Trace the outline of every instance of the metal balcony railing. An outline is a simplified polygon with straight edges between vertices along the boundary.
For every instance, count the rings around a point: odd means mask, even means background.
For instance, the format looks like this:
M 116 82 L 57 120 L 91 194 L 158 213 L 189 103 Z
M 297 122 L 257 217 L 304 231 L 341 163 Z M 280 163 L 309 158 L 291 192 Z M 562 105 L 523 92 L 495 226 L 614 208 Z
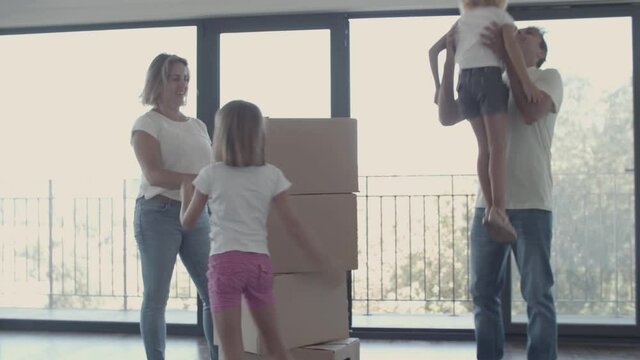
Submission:
M 401 314 L 423 315 L 428 314 L 457 315 L 471 313 L 472 309 L 469 293 L 469 232 L 474 209 L 477 186 L 475 175 L 441 175 L 437 176 L 366 176 L 361 178 L 358 199 L 359 226 L 358 231 L 359 269 L 352 272 L 353 313 L 358 315 Z M 556 279 L 555 292 L 558 314 L 577 317 L 635 318 L 635 226 L 633 176 L 627 173 L 613 174 L 556 174 L 554 190 L 554 235 L 552 247 L 552 265 Z M 525 304 L 519 295 L 519 274 L 513 271 L 513 315 L 526 314 Z
M 53 181 L 48 181 L 46 193 L 35 196 L 0 196 L 0 307 L 26 307 L 46 309 L 91 309 L 136 310 L 140 308 L 142 287 L 137 248 L 133 233 L 133 212 L 138 181 L 123 180 L 120 194 L 89 196 L 57 192 Z M 455 315 L 470 313 L 469 280 L 469 230 L 474 207 L 477 184 L 475 174 L 432 176 L 361 176 L 358 197 L 358 234 L 359 268 L 352 272 L 353 313 L 361 315 L 384 314 L 432 314 Z M 555 177 L 554 232 L 552 259 L 556 279 L 555 294 L 559 314 L 584 315 L 635 316 L 635 224 L 633 174 L 616 174 L 562 174 Z M 172 281 L 169 308 L 177 310 L 195 310 L 196 290 L 179 259 Z M 525 313 L 524 305 L 514 296 L 514 313 Z M 514 273 L 514 294 L 518 294 L 517 272 Z

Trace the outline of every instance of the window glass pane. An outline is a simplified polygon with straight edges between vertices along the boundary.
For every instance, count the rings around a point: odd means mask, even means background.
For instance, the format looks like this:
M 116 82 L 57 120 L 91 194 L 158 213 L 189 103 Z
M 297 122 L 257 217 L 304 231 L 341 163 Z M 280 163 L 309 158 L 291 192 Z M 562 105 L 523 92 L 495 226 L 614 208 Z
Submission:
M 130 131 L 135 119 L 148 109 L 141 105 L 139 97 L 149 63 L 160 52 L 176 53 L 190 61 L 191 78 L 189 102 L 183 111 L 195 117 L 196 105 L 196 27 L 161 28 L 0 36 L 0 53 L 12 55 L 0 57 L 4 86 L 0 87 L 4 115 L 0 119 L 0 150 L 4 172 L 0 180 L 0 317 L 78 320 L 138 321 L 142 290 L 136 244 L 133 234 L 133 210 L 140 170 L 130 144 Z M 195 323 L 196 291 L 183 267 L 179 265 L 174 274 L 169 304 L 168 321 Z
M 564 87 L 564 100 L 557 120 L 553 147 L 554 201 L 552 264 L 555 274 L 554 292 L 559 323 L 635 324 L 635 219 L 633 135 L 632 40 L 631 17 L 611 18 L 577 19 L 519 22 L 518 27 L 538 26 L 546 30 L 545 38 L 549 46 L 547 62 L 543 67 L 558 69 L 563 77 Z M 513 319 L 517 322 L 526 320 L 526 307 L 520 295 L 518 275 L 514 270 L 513 289 Z M 577 33 L 580 38 L 589 41 L 576 41 Z
M 444 127 L 438 122 L 437 107 L 434 103 L 434 85 L 428 61 L 428 50 L 455 22 L 456 16 L 439 17 L 360 19 L 350 21 L 351 97 L 352 116 L 358 120 L 358 146 L 360 182 L 358 235 L 359 267 L 352 275 L 353 293 L 353 327 L 463 328 L 472 328 L 471 307 L 468 292 L 468 222 L 472 213 L 476 189 L 475 169 L 476 143 L 471 127 L 465 122 L 453 127 Z M 445 62 L 443 52 L 439 64 Z
M 290 31 L 235 33 L 221 34 L 220 47 L 221 105 L 236 98 L 253 102 L 260 107 L 265 116 L 274 117 L 329 117 L 331 113 L 330 94 L 330 30 L 302 30 Z

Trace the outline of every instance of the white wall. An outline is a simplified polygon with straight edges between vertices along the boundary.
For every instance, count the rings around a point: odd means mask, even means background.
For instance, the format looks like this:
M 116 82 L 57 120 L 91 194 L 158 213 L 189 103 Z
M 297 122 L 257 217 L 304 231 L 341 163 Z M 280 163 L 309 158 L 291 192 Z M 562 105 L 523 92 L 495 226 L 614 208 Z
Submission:
M 0 29 L 41 26 L 109 23 L 229 16 L 278 14 L 373 11 L 429 9 L 457 8 L 457 0 L 0 0 Z M 510 5 L 531 4 L 608 3 L 640 2 L 640 0 L 518 0 L 510 0 Z

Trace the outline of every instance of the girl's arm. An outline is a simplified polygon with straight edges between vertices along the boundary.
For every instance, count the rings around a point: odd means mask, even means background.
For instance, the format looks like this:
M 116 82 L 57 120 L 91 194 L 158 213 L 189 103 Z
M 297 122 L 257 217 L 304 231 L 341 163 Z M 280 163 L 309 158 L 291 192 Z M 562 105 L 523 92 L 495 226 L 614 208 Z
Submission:
M 456 30 L 455 25 L 447 34 L 446 49 L 446 56 L 443 71 L 442 82 L 440 90 L 437 95 L 438 99 L 439 120 L 442 125 L 449 126 L 456 124 L 461 121 L 464 120 L 461 113 L 457 102 L 454 97 L 454 84 L 455 56 L 455 32 Z
M 439 66 L 438 61 L 438 57 L 440 52 L 446 49 L 447 38 L 447 34 L 444 34 L 429 50 L 429 59 L 431 71 L 434 80 L 435 86 L 435 93 L 434 102 L 438 105 L 438 95 L 440 88 Z
M 307 233 L 290 205 L 287 192 L 283 191 L 275 196 L 273 199 L 273 203 L 289 234 L 296 239 L 305 252 L 316 264 L 321 265 L 326 257 L 322 254 L 320 250 L 311 239 L 308 233 Z
M 202 213 L 208 199 L 208 195 L 202 193 L 195 189 L 190 179 L 185 179 L 181 184 L 181 197 L 182 201 L 181 206 L 181 214 L 180 218 L 181 224 L 185 229 L 189 229 L 193 227 Z
M 345 273 L 339 270 L 332 259 L 316 245 L 304 228 L 290 205 L 286 191 L 283 191 L 274 197 L 273 202 L 277 211 L 290 235 L 296 239 L 304 251 L 317 266 L 328 276 L 329 284 L 334 285 L 338 285 L 344 277 Z
M 160 145 L 158 140 L 147 132 L 138 130 L 133 132 L 132 139 L 132 143 L 136 157 L 143 173 L 150 185 L 160 187 L 167 189 L 179 189 L 184 178 L 193 179 L 194 175 L 190 174 L 185 174 L 167 170 L 163 167 L 162 163 Z
M 523 56 L 514 36 L 516 29 L 513 24 L 504 24 L 502 27 L 502 36 L 506 52 L 508 58 L 504 61 L 510 62 L 522 84 L 527 98 L 531 102 L 536 103 L 540 101 L 541 95 L 538 89 L 528 76 Z

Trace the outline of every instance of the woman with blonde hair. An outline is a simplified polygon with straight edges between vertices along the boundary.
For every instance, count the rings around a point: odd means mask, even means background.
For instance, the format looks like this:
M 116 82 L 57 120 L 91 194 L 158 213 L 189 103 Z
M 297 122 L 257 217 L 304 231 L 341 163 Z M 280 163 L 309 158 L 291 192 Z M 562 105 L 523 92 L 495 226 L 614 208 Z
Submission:
M 176 256 L 180 257 L 195 284 L 203 305 L 203 328 L 209 347 L 211 360 L 218 360 L 217 348 L 213 345 L 213 327 L 209 306 L 207 287 L 207 256 L 209 249 L 208 234 L 210 230 L 206 212 L 201 210 L 191 230 L 184 230 L 180 223 L 180 186 L 183 181 L 192 180 L 201 169 L 211 163 L 210 138 L 203 122 L 183 114 L 179 108 L 185 104 L 190 78 L 187 60 L 179 56 L 162 53 L 156 56 L 149 66 L 143 91 L 141 95 L 142 103 L 153 107 L 135 121 L 131 134 L 131 142 L 142 172 L 140 190 L 136 202 L 134 216 L 134 230 L 140 256 L 144 291 L 141 311 L 140 328 L 148 360 L 161 360 L 165 358 L 166 329 L 165 313 Z

